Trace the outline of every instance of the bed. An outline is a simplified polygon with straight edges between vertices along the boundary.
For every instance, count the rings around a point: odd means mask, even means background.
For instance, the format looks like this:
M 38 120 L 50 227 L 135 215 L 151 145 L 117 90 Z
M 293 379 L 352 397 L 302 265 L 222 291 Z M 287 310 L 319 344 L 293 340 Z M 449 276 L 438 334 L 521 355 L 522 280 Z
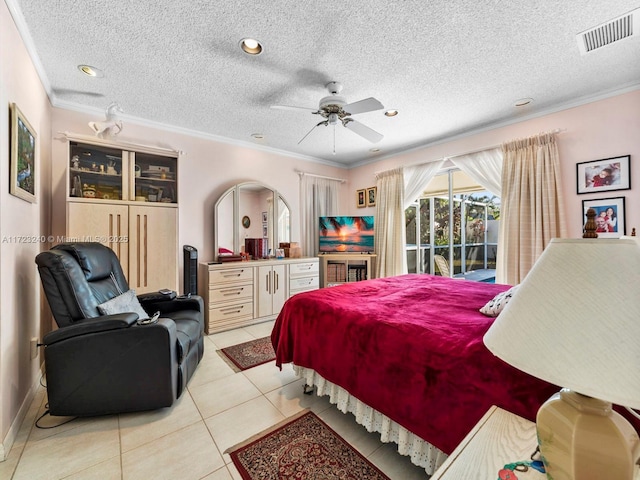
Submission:
M 559 388 L 521 372 L 492 355 L 483 344 L 482 337 L 494 320 L 478 311 L 496 295 L 508 290 L 511 286 L 453 279 L 425 274 L 410 274 L 400 276 L 364 281 L 302 293 L 291 297 L 285 304 L 274 325 L 271 337 L 276 355 L 276 366 L 292 362 L 296 373 L 317 389 L 318 395 L 326 395 L 344 412 L 350 411 L 369 431 L 379 431 L 383 442 L 398 442 L 400 453 L 411 457 L 413 463 L 422 467 L 431 475 L 491 406 L 495 405 L 534 421 L 538 407 Z

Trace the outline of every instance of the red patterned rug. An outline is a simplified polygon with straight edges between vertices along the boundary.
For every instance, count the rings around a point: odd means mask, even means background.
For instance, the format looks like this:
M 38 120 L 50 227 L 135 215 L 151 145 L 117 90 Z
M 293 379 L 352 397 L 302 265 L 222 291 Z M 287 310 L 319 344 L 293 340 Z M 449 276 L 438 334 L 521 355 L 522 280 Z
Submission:
M 333 480 L 391 480 L 351 446 L 325 423 L 309 410 L 303 412 L 248 440 L 227 450 L 243 480 L 310 480 L 314 479 Z
M 224 348 L 220 350 L 224 357 L 228 360 L 241 371 L 259 365 L 275 360 L 275 353 L 269 336 L 262 338 Z

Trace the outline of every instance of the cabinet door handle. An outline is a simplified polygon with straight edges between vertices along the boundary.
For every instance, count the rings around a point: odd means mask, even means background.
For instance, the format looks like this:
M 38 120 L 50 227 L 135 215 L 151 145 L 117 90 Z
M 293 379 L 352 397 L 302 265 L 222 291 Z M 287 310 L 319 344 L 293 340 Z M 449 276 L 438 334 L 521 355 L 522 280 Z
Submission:
M 275 272 L 274 273 L 275 279 L 275 283 L 274 294 L 279 288 L 279 274 Z
M 270 282 L 271 272 L 269 272 L 266 276 L 266 289 L 268 293 L 271 293 L 270 288 Z

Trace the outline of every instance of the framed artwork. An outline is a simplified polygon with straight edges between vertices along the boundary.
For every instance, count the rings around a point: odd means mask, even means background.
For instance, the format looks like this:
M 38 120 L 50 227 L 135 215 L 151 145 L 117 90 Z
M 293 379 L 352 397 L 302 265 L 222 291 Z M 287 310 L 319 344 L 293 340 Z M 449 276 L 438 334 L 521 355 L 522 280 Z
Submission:
M 262 223 L 265 224 L 267 223 L 267 212 L 265 211 L 263 212 L 262 213 Z
M 267 238 L 268 236 L 268 228 L 266 224 L 265 223 L 262 227 L 262 230 L 263 238 Z
M 24 200 L 32 203 L 36 203 L 36 181 L 37 167 L 36 163 L 37 153 L 37 135 L 34 129 L 29 123 L 15 103 L 12 103 L 10 107 L 11 113 L 11 127 L 10 182 L 10 193 Z
M 369 187 L 371 188 L 367 188 L 367 205 L 368 207 L 377 205 L 376 204 L 376 199 L 377 187 Z
M 586 215 L 588 208 L 593 208 L 596 213 L 595 221 L 597 226 L 596 231 L 598 238 L 618 238 L 625 234 L 625 197 L 610 198 L 589 200 L 583 200 L 583 230 L 587 219 Z
M 630 189 L 630 155 L 622 156 L 580 163 L 577 164 L 577 193 L 580 194 L 607 191 L 623 190 Z
M 360 189 L 362 190 L 357 190 L 356 195 L 357 193 L 357 206 L 358 208 L 365 207 L 366 205 L 366 189 Z

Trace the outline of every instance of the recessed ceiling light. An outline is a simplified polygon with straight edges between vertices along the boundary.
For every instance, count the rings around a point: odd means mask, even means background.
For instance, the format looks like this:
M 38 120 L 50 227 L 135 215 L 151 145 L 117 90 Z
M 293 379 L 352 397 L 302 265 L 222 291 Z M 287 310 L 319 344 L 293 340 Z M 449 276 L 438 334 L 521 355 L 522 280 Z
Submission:
M 95 67 L 88 65 L 80 64 L 77 68 L 83 73 L 88 76 L 95 77 L 102 77 L 103 75 L 102 71 L 99 69 Z
M 380 151 L 380 149 L 378 148 L 371 148 L 369 151 L 373 153 L 381 152 Z
M 533 102 L 533 99 L 531 98 L 521 98 L 523 99 L 516 100 L 516 102 L 514 104 L 515 107 L 522 107 L 527 105 Z
M 390 117 L 396 116 L 399 113 L 398 110 L 392 109 L 384 112 L 384 115 Z
M 258 55 L 262 53 L 263 49 L 262 45 L 257 40 L 250 38 L 245 38 L 240 41 L 240 46 L 242 50 L 246 53 L 250 55 Z
M 251 134 L 251 138 L 252 136 L 255 140 L 256 139 L 260 140 L 265 138 L 265 135 L 260 133 L 255 133 Z

